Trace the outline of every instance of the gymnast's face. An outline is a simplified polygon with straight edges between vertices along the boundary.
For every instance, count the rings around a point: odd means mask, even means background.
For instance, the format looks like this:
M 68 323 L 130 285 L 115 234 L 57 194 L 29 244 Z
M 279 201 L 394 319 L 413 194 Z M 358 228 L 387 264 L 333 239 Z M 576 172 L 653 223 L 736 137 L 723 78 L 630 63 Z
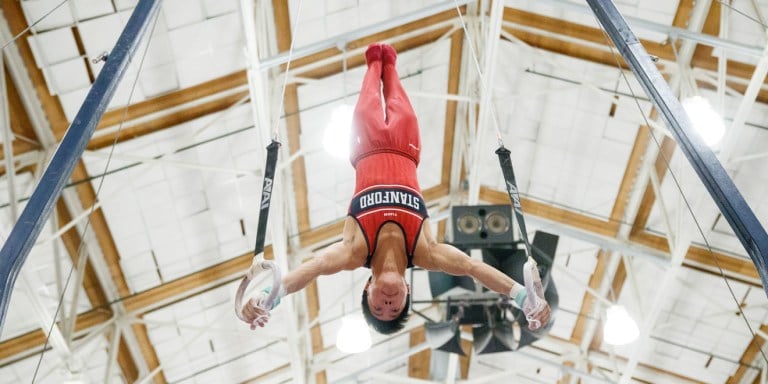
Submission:
M 373 316 L 382 321 L 389 321 L 398 317 L 404 308 L 406 296 L 409 292 L 409 286 L 403 277 L 396 274 L 386 274 L 373 277 L 367 284 L 365 288 L 368 293 L 368 305 Z

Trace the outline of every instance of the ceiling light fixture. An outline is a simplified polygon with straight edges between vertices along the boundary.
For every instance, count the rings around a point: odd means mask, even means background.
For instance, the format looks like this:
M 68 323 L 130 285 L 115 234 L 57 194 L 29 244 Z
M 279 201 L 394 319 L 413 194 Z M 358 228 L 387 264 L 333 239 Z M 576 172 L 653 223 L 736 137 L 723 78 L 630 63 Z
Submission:
M 324 133 L 323 140 L 323 145 L 325 149 L 332 157 L 340 159 L 345 159 L 349 157 L 350 135 L 354 108 L 348 103 L 346 86 L 347 78 L 346 41 L 338 41 L 337 48 L 342 51 L 342 74 L 343 96 L 344 103 L 335 108 L 331 115 L 331 118 Z
M 372 342 L 370 332 L 366 323 L 360 314 L 351 314 L 342 318 L 342 325 L 337 334 L 336 347 L 341 351 L 345 353 L 353 354 L 366 351 L 371 348 Z
M 323 138 L 323 147 L 330 155 L 336 158 L 343 159 L 348 158 L 349 154 L 349 136 L 351 130 L 353 107 L 347 104 L 341 104 L 332 113 L 331 118 L 325 130 Z
M 694 129 L 698 132 L 700 136 L 709 147 L 714 147 L 720 142 L 724 135 L 725 131 L 725 126 L 722 117 L 716 112 L 707 99 L 700 96 L 694 96 L 683 99 L 682 104 L 693 125 Z
M 634 342 L 639 336 L 639 330 L 637 324 L 628 313 L 623 305 L 612 305 L 606 309 L 606 322 L 603 330 L 604 334 L 604 339 L 606 343 L 617 346 L 624 345 Z

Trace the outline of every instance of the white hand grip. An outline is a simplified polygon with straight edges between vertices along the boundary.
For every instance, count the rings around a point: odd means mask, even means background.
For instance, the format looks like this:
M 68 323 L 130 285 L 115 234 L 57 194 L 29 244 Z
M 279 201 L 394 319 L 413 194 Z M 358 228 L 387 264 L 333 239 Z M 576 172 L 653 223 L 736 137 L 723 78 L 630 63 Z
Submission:
M 535 313 L 538 308 L 545 305 L 543 301 L 544 293 L 543 285 L 539 273 L 536 261 L 531 257 L 529 257 L 523 267 L 524 277 L 524 282 L 527 293 L 525 307 L 529 308 L 531 313 Z M 526 312 L 526 318 L 529 323 L 530 328 L 533 330 L 539 329 L 542 325 L 540 321 L 535 319 Z
M 281 285 L 281 273 L 279 267 L 273 261 L 261 260 L 254 260 L 252 265 L 243 278 L 236 293 L 235 302 L 235 311 L 237 316 L 240 320 L 245 321 L 242 315 L 243 302 L 243 297 L 248 286 L 255 277 L 268 270 L 272 270 L 273 279 L 272 290 L 265 300 L 259 303 L 262 307 L 264 309 L 268 311 L 272 308 L 273 303 L 280 291 Z

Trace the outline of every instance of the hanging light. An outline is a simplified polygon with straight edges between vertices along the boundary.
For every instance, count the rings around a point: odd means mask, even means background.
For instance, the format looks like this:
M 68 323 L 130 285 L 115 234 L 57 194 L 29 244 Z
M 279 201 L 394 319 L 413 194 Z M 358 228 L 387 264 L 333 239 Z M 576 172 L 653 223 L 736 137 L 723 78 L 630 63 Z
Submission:
M 351 354 L 363 352 L 371 348 L 372 343 L 369 329 L 364 319 L 358 314 L 351 314 L 342 318 L 342 325 L 337 335 L 336 346 L 340 351 Z
M 605 342 L 611 345 L 625 345 L 633 342 L 639 337 L 639 330 L 637 324 L 630 316 L 623 305 L 611 305 L 606 312 L 606 323 L 603 329 Z
M 346 104 L 342 104 L 333 111 L 329 122 L 324 133 L 323 140 L 323 145 L 325 149 L 331 156 L 342 159 L 349 157 L 349 138 L 351 127 L 353 111 L 353 107 Z
M 707 99 L 700 96 L 693 96 L 682 101 L 682 104 L 694 127 L 704 141 L 708 146 L 713 147 L 717 145 L 723 137 L 725 132 L 725 127 L 722 117 L 716 112 Z

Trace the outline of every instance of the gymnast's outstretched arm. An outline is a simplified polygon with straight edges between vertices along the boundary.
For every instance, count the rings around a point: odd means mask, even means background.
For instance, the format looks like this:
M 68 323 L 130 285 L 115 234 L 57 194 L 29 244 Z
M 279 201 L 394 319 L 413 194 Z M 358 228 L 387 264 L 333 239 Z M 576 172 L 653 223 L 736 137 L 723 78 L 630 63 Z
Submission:
M 352 245 L 342 240 L 327 247 L 320 251 L 314 257 L 303 263 L 299 267 L 285 275 L 282 280 L 282 284 L 285 289 L 285 294 L 290 294 L 301 290 L 305 287 L 320 275 L 331 275 L 344 270 L 352 270 L 363 265 L 362 263 L 356 262 L 352 251 Z
M 414 263 L 428 270 L 440 271 L 457 276 L 470 276 L 477 280 L 487 288 L 504 295 L 514 294 L 525 288 L 510 277 L 493 267 L 470 257 L 462 251 L 451 245 L 437 242 L 431 232 L 429 224 L 424 222 L 421 236 L 426 244 L 421 253 L 418 247 Z
M 319 251 L 314 257 L 303 263 L 297 268 L 284 275 L 282 279 L 281 290 L 275 304 L 279 303 L 280 297 L 302 290 L 320 275 L 331 275 L 344 270 L 352 270 L 363 265 L 365 261 L 365 244 L 353 219 L 347 217 L 342 240 Z M 263 308 L 261 302 L 266 296 L 266 292 L 259 297 L 250 299 L 242 310 L 243 317 L 254 329 L 254 325 L 265 326 L 270 308 Z
M 463 275 L 470 276 L 486 287 L 501 294 L 506 295 L 515 300 L 518 305 L 525 310 L 523 303 L 526 292 L 525 287 L 495 268 L 479 260 L 473 259 L 460 250 L 450 245 L 437 242 L 431 232 L 429 224 L 425 222 L 422 230 L 423 244 L 421 249 L 417 248 L 417 252 L 414 259 L 415 264 L 426 269 L 440 271 L 453 275 Z M 534 318 L 545 324 L 549 321 L 550 309 L 547 305 L 535 311 L 526 311 Z

